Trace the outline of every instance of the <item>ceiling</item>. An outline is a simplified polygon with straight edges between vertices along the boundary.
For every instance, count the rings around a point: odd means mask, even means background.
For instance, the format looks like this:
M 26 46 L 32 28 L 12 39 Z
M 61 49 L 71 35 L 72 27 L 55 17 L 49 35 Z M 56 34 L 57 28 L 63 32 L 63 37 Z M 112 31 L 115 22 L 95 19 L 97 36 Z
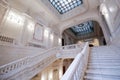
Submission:
M 88 21 L 83 23 L 82 23 L 78 25 L 76 25 L 70 28 L 71 31 L 77 36 L 85 35 L 90 33 L 94 32 L 94 30 L 93 26 L 94 28 L 93 23 L 92 21 Z
M 31 16 L 35 19 L 36 19 L 47 26 L 53 29 L 54 31 L 58 32 L 62 32 L 66 29 L 71 27 L 77 24 L 78 24 L 82 23 L 91 19 L 91 17 L 94 18 L 94 16 L 97 20 L 99 15 L 98 11 L 98 7 L 100 4 L 100 0 L 75 0 L 74 1 L 79 3 L 76 4 L 76 3 L 73 4 L 73 1 L 73 0 L 60 0 L 62 2 L 60 3 L 65 3 L 65 1 L 69 1 L 66 3 L 67 5 L 62 6 L 62 7 L 66 7 L 64 10 L 64 8 L 59 9 L 63 12 L 57 11 L 60 10 L 54 7 L 55 5 L 51 2 L 53 1 L 57 3 L 59 0 L 24 0 L 26 1 L 22 0 L 6 0 L 9 4 L 12 7 L 22 12 L 24 12 Z M 70 4 L 75 5 L 74 6 L 74 8 L 70 6 Z M 57 5 L 55 6 L 60 6 L 58 5 Z M 68 7 L 67 7 L 65 6 L 69 6 Z M 78 1 L 82 1 L 80 2 Z M 69 3 L 69 5 L 68 4 Z
M 65 30 L 64 31 L 62 35 L 67 34 L 71 37 L 76 40 L 83 40 L 91 38 L 96 38 L 103 37 L 103 33 L 101 28 L 99 24 L 97 23 L 99 22 L 93 21 L 89 20 L 91 21 L 84 22 L 69 28 Z
M 55 7 L 57 11 L 61 14 L 63 14 L 79 6 L 83 4 L 83 1 L 81 0 L 49 0 L 49 1 L 54 7 L 54 9 Z

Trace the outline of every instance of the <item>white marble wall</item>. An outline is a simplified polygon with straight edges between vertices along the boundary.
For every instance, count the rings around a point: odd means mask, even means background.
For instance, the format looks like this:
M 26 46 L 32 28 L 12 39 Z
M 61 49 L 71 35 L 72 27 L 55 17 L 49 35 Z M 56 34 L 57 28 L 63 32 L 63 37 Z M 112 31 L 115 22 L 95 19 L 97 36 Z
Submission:
M 107 1 L 109 0 L 107 0 L 103 2 L 103 8 L 101 8 L 102 10 L 102 12 L 104 16 L 108 26 L 111 33 L 111 35 L 110 40 L 111 38 L 111 44 L 116 44 L 120 43 L 119 38 L 120 40 L 120 35 L 119 37 L 120 31 L 120 5 L 119 7 L 120 1 L 118 0 L 113 0 L 115 1 L 111 0 Z
M 42 24 L 41 22 L 37 21 L 33 18 L 25 13 L 23 13 L 15 9 L 9 7 L 7 10 L 6 14 L 4 9 L 3 11 L 3 8 L 0 8 L 0 10 L 2 14 L 0 14 L 0 19 L 1 23 L 0 28 L 0 35 L 2 35 L 2 36 L 14 39 L 14 43 L 12 44 L 16 45 L 23 46 L 28 46 L 30 45 L 36 47 L 45 48 L 49 48 L 53 47 L 58 46 L 60 45 L 59 40 L 60 36 L 59 38 L 59 35 L 47 26 Z M 37 40 L 34 38 L 36 25 L 37 23 L 40 24 L 41 30 L 42 28 L 41 32 L 42 30 L 41 40 Z M 4 41 L 0 41 L 0 44 L 8 44 Z M 45 30 L 47 30 L 47 33 L 45 33 Z M 46 36 L 47 34 L 47 38 Z
M 45 50 L 53 47 L 60 46 L 60 45 L 59 38 L 60 40 L 59 34 L 58 34 L 50 28 L 44 24 L 44 25 L 40 22 L 36 20 L 32 17 L 26 14 L 8 6 L 8 7 L 4 9 L 5 8 L 1 6 L 1 2 L 0 5 L 0 52 L 1 50 L 0 55 L 0 65 L 3 65 L 8 63 L 12 61 L 19 60 L 17 59 L 23 58 L 27 56 L 31 56 L 36 55 Z M 41 26 L 42 32 L 42 36 L 41 34 L 42 40 L 36 40 L 34 37 L 34 31 L 36 27 L 35 28 L 36 23 L 42 24 L 44 26 Z M 46 29 L 48 33 L 46 35 L 45 31 Z M 45 36 L 48 35 L 47 37 Z M 52 38 L 51 36 L 52 34 Z M 14 41 L 11 41 L 12 40 Z

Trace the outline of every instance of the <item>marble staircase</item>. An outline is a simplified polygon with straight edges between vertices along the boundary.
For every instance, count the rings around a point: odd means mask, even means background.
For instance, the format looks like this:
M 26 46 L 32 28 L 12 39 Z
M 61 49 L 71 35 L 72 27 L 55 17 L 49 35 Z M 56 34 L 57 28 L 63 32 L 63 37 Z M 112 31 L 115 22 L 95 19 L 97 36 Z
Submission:
M 93 47 L 91 50 L 90 56 L 89 58 L 88 65 L 87 69 L 85 73 L 84 80 L 120 80 L 120 47 L 116 46 L 103 46 L 99 47 Z

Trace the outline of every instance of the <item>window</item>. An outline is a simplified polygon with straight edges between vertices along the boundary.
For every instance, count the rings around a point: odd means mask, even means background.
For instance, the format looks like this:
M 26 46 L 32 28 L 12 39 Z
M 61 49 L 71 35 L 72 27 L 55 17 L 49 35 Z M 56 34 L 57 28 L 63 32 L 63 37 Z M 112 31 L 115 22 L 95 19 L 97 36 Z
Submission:
M 80 5 L 84 3 L 83 2 L 82 0 L 49 0 L 51 4 L 55 7 L 60 14 L 66 13 L 67 12 L 73 9 L 74 8 L 75 8 Z

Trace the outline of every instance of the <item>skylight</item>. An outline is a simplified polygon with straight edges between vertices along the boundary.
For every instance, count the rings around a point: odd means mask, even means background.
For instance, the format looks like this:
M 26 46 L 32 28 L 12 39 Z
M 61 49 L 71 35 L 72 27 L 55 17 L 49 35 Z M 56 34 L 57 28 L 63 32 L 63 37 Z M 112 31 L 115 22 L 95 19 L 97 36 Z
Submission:
M 91 21 L 90 21 L 83 23 L 72 27 L 69 29 L 73 30 L 71 31 L 75 33 L 74 34 L 78 36 L 90 33 L 94 31 L 93 28 L 93 22 Z
M 66 13 L 67 12 L 75 8 L 83 3 L 83 1 L 81 0 L 49 0 L 51 4 L 55 7 L 60 14 Z

